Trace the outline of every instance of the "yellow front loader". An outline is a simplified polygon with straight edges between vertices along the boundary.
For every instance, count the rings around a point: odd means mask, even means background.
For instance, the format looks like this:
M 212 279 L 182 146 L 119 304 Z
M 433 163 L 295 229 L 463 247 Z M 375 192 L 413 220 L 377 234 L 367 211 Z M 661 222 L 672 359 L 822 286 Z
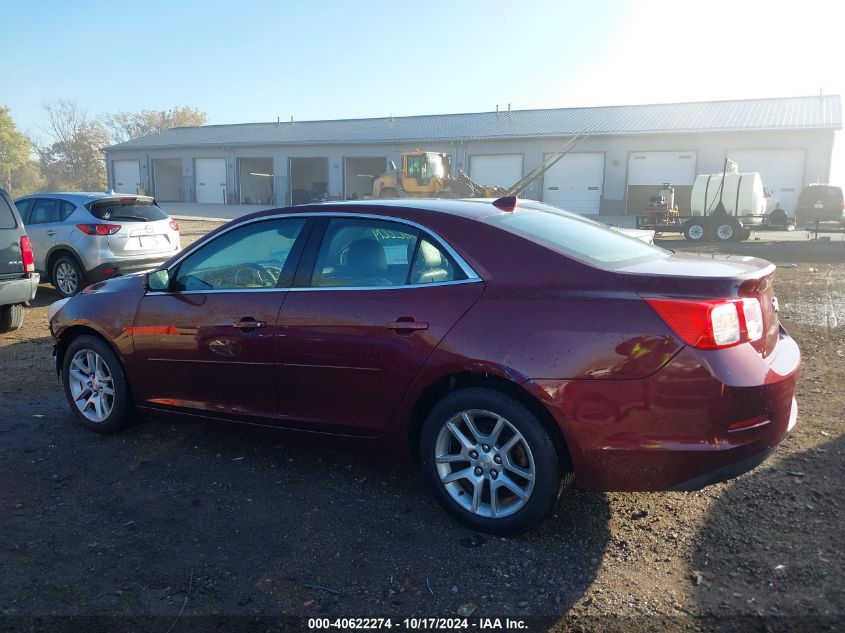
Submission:
M 448 198 L 487 197 L 498 197 L 506 191 L 500 187 L 480 186 L 459 170 L 456 176 L 451 176 L 451 162 L 449 154 L 416 150 L 417 151 L 403 153 L 401 169 L 391 162 L 391 168 L 374 181 L 373 194 L 374 198 L 389 199 L 410 197 L 421 198 L 443 197 Z
M 478 184 L 462 171 L 458 170 L 455 176 L 451 176 L 451 160 L 449 154 L 416 150 L 412 152 L 403 153 L 401 170 L 391 160 L 391 168 L 374 181 L 372 197 L 384 199 L 404 198 L 408 197 L 421 198 L 439 197 L 444 198 L 496 198 L 519 195 L 562 158 L 590 136 L 591 132 L 582 132 L 567 140 L 565 144 L 555 152 L 550 154 L 537 166 L 516 183 L 507 188 L 496 186 L 487 186 Z

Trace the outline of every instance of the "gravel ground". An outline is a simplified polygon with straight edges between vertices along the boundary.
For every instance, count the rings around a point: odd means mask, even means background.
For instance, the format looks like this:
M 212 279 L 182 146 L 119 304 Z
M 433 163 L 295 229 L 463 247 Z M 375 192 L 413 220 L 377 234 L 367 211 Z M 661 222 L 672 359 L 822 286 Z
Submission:
M 153 629 L 165 630 L 182 612 L 184 626 L 193 616 L 396 615 L 549 616 L 543 623 L 562 629 L 627 629 L 633 626 L 701 630 L 761 628 L 745 617 L 763 615 L 770 630 L 842 629 L 845 615 L 843 453 L 845 449 L 845 251 L 834 245 L 801 245 L 805 249 L 763 253 L 776 262 L 796 265 L 779 269 L 776 280 L 782 321 L 801 346 L 805 362 L 797 392 L 800 413 L 797 429 L 764 465 L 736 480 L 694 493 L 628 494 L 566 493 L 553 517 L 533 533 L 509 540 L 473 533 L 451 521 L 428 494 L 414 466 L 387 463 L 336 442 L 291 438 L 269 431 L 184 419 L 155 418 L 112 437 L 99 437 L 74 425 L 53 370 L 45 311 L 57 294 L 43 285 L 21 331 L 0 336 L 0 608 L 4 628 L 54 629 L 30 618 L 63 615 L 163 616 Z M 188 243 L 210 229 L 214 223 L 182 221 L 183 242 Z M 738 616 L 737 620 L 690 618 Z

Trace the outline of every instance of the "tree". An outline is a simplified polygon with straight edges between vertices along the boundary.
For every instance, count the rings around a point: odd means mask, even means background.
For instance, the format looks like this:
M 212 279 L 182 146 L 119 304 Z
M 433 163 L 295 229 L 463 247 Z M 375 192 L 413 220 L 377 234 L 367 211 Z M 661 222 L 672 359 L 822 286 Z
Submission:
M 8 190 L 13 199 L 22 196 L 45 190 L 46 181 L 41 174 L 38 163 L 33 160 L 28 159 L 24 164 L 11 172 L 11 186 Z
M 86 112 L 71 100 L 61 100 L 44 105 L 49 127 L 45 132 L 53 139 L 50 145 L 35 145 L 39 160 L 39 168 L 49 190 L 86 190 L 95 191 L 105 189 L 106 183 L 104 158 L 101 149 L 109 144 L 108 134 L 100 123 L 89 119 Z
M 11 116 L 9 108 L 0 106 L 0 182 L 10 192 L 13 188 L 14 182 L 12 178 L 13 172 L 26 164 L 29 159 L 31 148 L 31 144 L 27 136 L 18 130 Z
M 136 112 L 123 111 L 102 117 L 103 124 L 110 136 L 113 143 L 121 143 L 148 135 L 162 132 L 174 127 L 191 127 L 203 125 L 207 122 L 207 114 L 199 110 L 186 106 L 178 106 L 166 111 L 144 110 Z

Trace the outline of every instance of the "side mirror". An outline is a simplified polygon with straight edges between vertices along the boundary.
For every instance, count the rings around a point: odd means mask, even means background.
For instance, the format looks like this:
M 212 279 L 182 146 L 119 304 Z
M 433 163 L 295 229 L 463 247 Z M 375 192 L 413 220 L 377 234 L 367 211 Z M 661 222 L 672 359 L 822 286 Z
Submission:
M 147 288 L 152 291 L 165 291 L 169 289 L 170 281 L 168 269 L 161 269 L 152 272 L 147 275 Z

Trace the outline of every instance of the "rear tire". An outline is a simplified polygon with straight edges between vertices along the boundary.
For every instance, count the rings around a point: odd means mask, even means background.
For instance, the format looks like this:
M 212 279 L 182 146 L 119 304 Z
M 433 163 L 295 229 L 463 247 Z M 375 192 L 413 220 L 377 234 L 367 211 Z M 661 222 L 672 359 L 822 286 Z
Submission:
M 438 500 L 450 514 L 473 529 L 500 535 L 514 535 L 535 527 L 551 512 L 558 498 L 562 481 L 560 460 L 551 438 L 538 418 L 521 403 L 498 391 L 487 388 L 467 388 L 450 393 L 436 405 L 423 425 L 420 438 L 420 455 L 423 474 Z
M 743 234 L 743 228 L 733 221 L 721 221 L 716 226 L 714 233 L 717 241 L 722 242 L 735 242 L 740 240 Z
M 60 255 L 53 263 L 51 271 L 51 281 L 54 287 L 63 298 L 71 297 L 78 293 L 85 285 L 85 281 L 84 272 L 74 258 L 68 255 Z
M 4 333 L 16 330 L 21 327 L 24 321 L 24 315 L 25 313 L 23 304 L 10 305 L 0 306 L 0 333 Z
M 65 394 L 72 412 L 78 421 L 87 428 L 101 434 L 108 434 L 116 432 L 130 423 L 133 408 L 127 381 L 118 358 L 108 345 L 102 339 L 89 335 L 83 335 L 74 339 L 65 350 L 61 376 Z

